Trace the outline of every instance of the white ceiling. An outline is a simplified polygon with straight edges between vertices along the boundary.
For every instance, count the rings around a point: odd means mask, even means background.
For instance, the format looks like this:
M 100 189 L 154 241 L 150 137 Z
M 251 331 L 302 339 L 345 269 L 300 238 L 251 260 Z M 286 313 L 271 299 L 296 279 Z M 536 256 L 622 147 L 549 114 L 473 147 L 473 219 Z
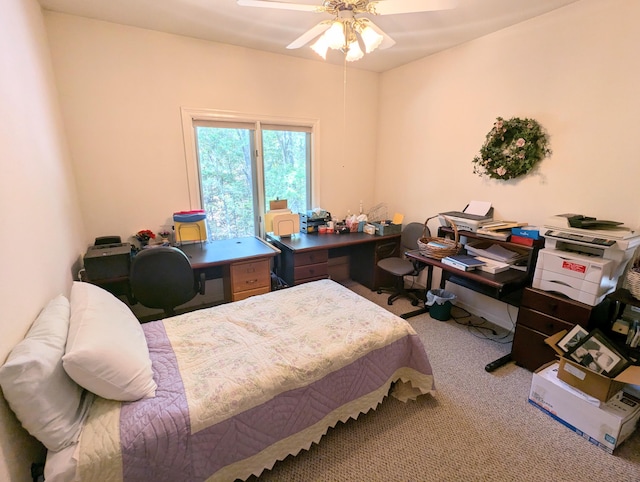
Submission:
M 330 14 L 238 6 L 235 0 L 38 0 L 44 9 L 132 26 L 315 60 L 323 61 L 308 46 L 295 50 L 286 50 L 286 46 L 320 21 L 331 18 Z M 458 0 L 458 8 L 433 12 L 377 16 L 368 16 L 386 33 L 396 41 L 396 45 L 386 50 L 377 50 L 348 66 L 378 72 L 385 71 L 564 6 L 579 0 Z M 344 55 L 337 51 L 328 51 L 327 62 L 342 64 Z M 323 0 L 279 0 L 320 6 Z

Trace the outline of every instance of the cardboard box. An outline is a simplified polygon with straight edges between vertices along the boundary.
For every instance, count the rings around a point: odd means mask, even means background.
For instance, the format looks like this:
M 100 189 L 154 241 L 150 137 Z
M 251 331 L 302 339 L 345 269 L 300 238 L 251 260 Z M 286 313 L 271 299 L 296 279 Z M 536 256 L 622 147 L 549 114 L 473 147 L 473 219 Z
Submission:
M 597 373 L 572 360 L 563 357 L 564 352 L 555 345 L 568 331 L 563 330 L 545 339 L 545 343 L 552 347 L 560 357 L 558 373 L 558 378 L 573 387 L 601 401 L 606 402 L 622 389 L 627 384 L 640 385 L 640 366 L 630 366 L 613 378 Z
M 278 200 L 271 200 L 269 203 L 269 209 L 273 211 L 274 210 L 287 209 L 288 207 L 288 201 L 286 200 L 282 200 L 276 199 Z
M 590 442 L 611 454 L 625 440 L 633 433 L 640 418 L 640 400 L 624 392 L 620 391 L 606 403 L 602 403 L 595 399 L 584 394 L 568 385 L 558 378 L 560 371 L 558 362 L 551 362 L 538 369 L 533 375 L 529 399 L 529 403 L 577 433 Z

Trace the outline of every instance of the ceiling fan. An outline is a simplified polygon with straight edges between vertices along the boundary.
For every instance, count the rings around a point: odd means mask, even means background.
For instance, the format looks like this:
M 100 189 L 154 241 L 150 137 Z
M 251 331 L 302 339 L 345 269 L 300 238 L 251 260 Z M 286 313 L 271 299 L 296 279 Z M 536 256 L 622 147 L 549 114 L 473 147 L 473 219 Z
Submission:
M 368 54 L 377 48 L 385 49 L 394 45 L 395 41 L 363 14 L 378 15 L 386 15 L 425 12 L 454 8 L 457 4 L 457 0 L 326 0 L 319 6 L 300 3 L 262 0 L 237 0 L 238 5 L 245 6 L 314 12 L 319 13 L 327 13 L 334 16 L 329 20 L 323 20 L 288 45 L 287 49 L 296 49 L 302 47 L 317 37 L 319 38 L 310 46 L 313 50 L 325 59 L 328 48 L 342 51 L 346 56 L 346 61 L 353 61 L 358 60 L 364 56 L 361 44 Z

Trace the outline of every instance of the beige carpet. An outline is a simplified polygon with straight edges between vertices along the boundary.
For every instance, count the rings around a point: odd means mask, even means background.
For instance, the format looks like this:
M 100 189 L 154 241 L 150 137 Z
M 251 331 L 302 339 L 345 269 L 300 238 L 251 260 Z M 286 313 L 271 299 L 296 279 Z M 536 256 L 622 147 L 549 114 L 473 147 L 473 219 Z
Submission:
M 260 481 L 584 481 L 640 481 L 640 430 L 636 432 L 611 456 L 528 403 L 532 373 L 511 363 L 489 374 L 484 368 L 487 363 L 509 352 L 510 344 L 503 337 L 500 344 L 485 338 L 485 330 L 468 329 L 452 319 L 446 322 L 434 320 L 426 313 L 408 320 L 422 338 L 432 364 L 437 391 L 434 397 L 421 397 L 415 402 L 403 403 L 388 397 L 377 409 L 330 430 L 320 443 L 294 457 L 289 457 L 261 475 Z M 379 295 L 355 283 L 348 283 L 351 289 L 398 314 L 415 310 L 406 300 L 398 300 L 388 308 L 385 295 Z M 465 313 L 455 306 L 451 313 L 457 317 Z M 467 323 L 468 318 L 458 320 Z

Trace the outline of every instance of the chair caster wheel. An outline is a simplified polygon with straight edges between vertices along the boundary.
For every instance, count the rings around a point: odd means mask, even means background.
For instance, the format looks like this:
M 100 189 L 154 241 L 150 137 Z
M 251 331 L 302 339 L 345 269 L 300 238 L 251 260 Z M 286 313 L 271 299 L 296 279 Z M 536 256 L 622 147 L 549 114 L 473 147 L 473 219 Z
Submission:
M 377 294 L 382 294 L 382 290 L 378 289 L 380 290 L 377 290 Z
M 419 302 L 418 300 L 412 300 L 411 303 L 412 306 L 417 306 Z
M 392 305 L 393 302 L 389 300 L 387 302 L 388 305 Z

